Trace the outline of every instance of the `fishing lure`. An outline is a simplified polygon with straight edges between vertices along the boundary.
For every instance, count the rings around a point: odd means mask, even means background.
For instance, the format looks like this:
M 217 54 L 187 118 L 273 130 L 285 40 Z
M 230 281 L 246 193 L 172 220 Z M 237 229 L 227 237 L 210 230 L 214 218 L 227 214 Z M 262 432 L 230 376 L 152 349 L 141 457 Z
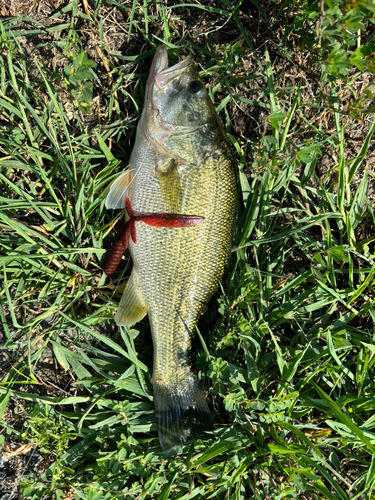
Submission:
M 163 227 L 176 228 L 189 227 L 197 224 L 203 221 L 205 217 L 190 215 L 163 213 L 159 214 L 153 213 L 149 213 L 134 215 L 130 200 L 126 197 L 125 202 L 125 206 L 129 219 L 121 228 L 114 241 L 104 264 L 104 272 L 108 275 L 112 274 L 116 269 L 128 245 L 130 236 L 132 240 L 136 244 L 136 235 L 135 222 L 143 222 L 150 226 L 157 227 Z

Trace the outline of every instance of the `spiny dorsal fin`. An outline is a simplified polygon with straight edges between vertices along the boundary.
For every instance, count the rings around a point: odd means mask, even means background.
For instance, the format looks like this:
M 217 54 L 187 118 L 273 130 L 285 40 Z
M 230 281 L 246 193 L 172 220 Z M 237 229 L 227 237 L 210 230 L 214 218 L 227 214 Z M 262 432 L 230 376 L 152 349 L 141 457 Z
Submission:
M 105 205 L 106 209 L 123 209 L 125 206 L 125 199 L 129 194 L 129 188 L 131 180 L 131 172 L 132 171 L 128 170 L 115 179 L 110 188 L 110 190 L 106 198 Z
M 120 301 L 115 319 L 117 326 L 134 324 L 144 318 L 148 311 L 148 309 L 144 302 L 138 283 L 138 279 L 136 273 L 133 269 L 125 290 Z

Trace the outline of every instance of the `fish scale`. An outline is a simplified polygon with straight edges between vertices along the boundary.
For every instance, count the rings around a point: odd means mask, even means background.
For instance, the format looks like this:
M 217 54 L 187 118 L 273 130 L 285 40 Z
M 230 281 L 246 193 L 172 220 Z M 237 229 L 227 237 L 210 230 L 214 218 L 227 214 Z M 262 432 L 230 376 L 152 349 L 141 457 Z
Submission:
M 211 417 L 203 392 L 191 366 L 190 349 L 197 321 L 205 306 L 216 290 L 228 262 L 234 225 L 236 205 L 236 181 L 232 157 L 220 122 L 205 88 L 199 80 L 197 69 L 190 57 L 169 69 L 166 48 L 162 46 L 157 48 L 146 89 L 145 106 L 137 131 L 136 141 L 131 157 L 128 184 L 120 180 L 114 183 L 106 201 L 107 208 L 122 208 L 119 201 L 128 196 L 135 214 L 168 213 L 188 214 L 205 218 L 200 222 L 189 227 L 153 227 L 140 220 L 136 222 L 136 243 L 129 241 L 129 248 L 133 262 L 133 270 L 116 315 L 117 325 L 133 324 L 148 313 L 151 328 L 154 350 L 153 375 L 153 389 L 159 437 L 163 449 L 168 455 L 182 452 L 182 447 L 187 438 L 212 428 Z

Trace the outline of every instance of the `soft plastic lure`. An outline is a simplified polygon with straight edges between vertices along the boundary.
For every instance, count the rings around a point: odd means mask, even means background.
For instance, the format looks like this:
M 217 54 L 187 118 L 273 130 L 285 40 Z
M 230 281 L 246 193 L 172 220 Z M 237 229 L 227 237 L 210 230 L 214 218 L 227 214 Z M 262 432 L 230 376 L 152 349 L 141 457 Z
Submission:
M 135 244 L 136 242 L 136 233 L 135 222 L 143 222 L 150 226 L 157 227 L 163 227 L 176 228 L 189 227 L 198 224 L 204 220 L 204 217 L 191 215 L 163 213 L 159 214 L 153 213 L 149 213 L 134 215 L 134 213 L 129 198 L 125 198 L 125 206 L 129 219 L 122 227 L 115 239 L 110 250 L 104 265 L 104 272 L 108 275 L 112 274 L 116 269 L 128 245 L 130 237 Z

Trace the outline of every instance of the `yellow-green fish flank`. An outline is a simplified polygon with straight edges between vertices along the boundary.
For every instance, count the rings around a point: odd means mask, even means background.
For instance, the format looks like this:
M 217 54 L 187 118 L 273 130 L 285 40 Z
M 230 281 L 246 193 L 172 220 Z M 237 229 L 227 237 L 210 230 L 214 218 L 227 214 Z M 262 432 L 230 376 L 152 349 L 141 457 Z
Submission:
M 135 214 L 183 214 L 204 217 L 202 221 L 189 227 L 153 227 L 142 221 L 135 222 L 136 242 L 129 240 L 129 248 L 133 261 L 133 269 L 116 315 L 116 324 L 123 325 L 134 323 L 148 314 L 151 327 L 154 348 L 153 387 L 159 437 L 163 450 L 168 454 L 180 453 L 184 442 L 189 435 L 196 435 L 211 428 L 211 416 L 202 390 L 191 368 L 189 352 L 197 321 L 203 309 L 217 288 L 227 265 L 232 239 L 236 206 L 236 183 L 233 162 L 223 129 L 204 85 L 200 80 L 196 66 L 190 56 L 169 69 L 167 49 L 160 45 L 156 50 L 147 85 L 143 113 L 138 126 L 135 144 L 131 157 L 129 170 L 114 181 L 106 201 L 106 208 L 123 208 L 127 196 Z

